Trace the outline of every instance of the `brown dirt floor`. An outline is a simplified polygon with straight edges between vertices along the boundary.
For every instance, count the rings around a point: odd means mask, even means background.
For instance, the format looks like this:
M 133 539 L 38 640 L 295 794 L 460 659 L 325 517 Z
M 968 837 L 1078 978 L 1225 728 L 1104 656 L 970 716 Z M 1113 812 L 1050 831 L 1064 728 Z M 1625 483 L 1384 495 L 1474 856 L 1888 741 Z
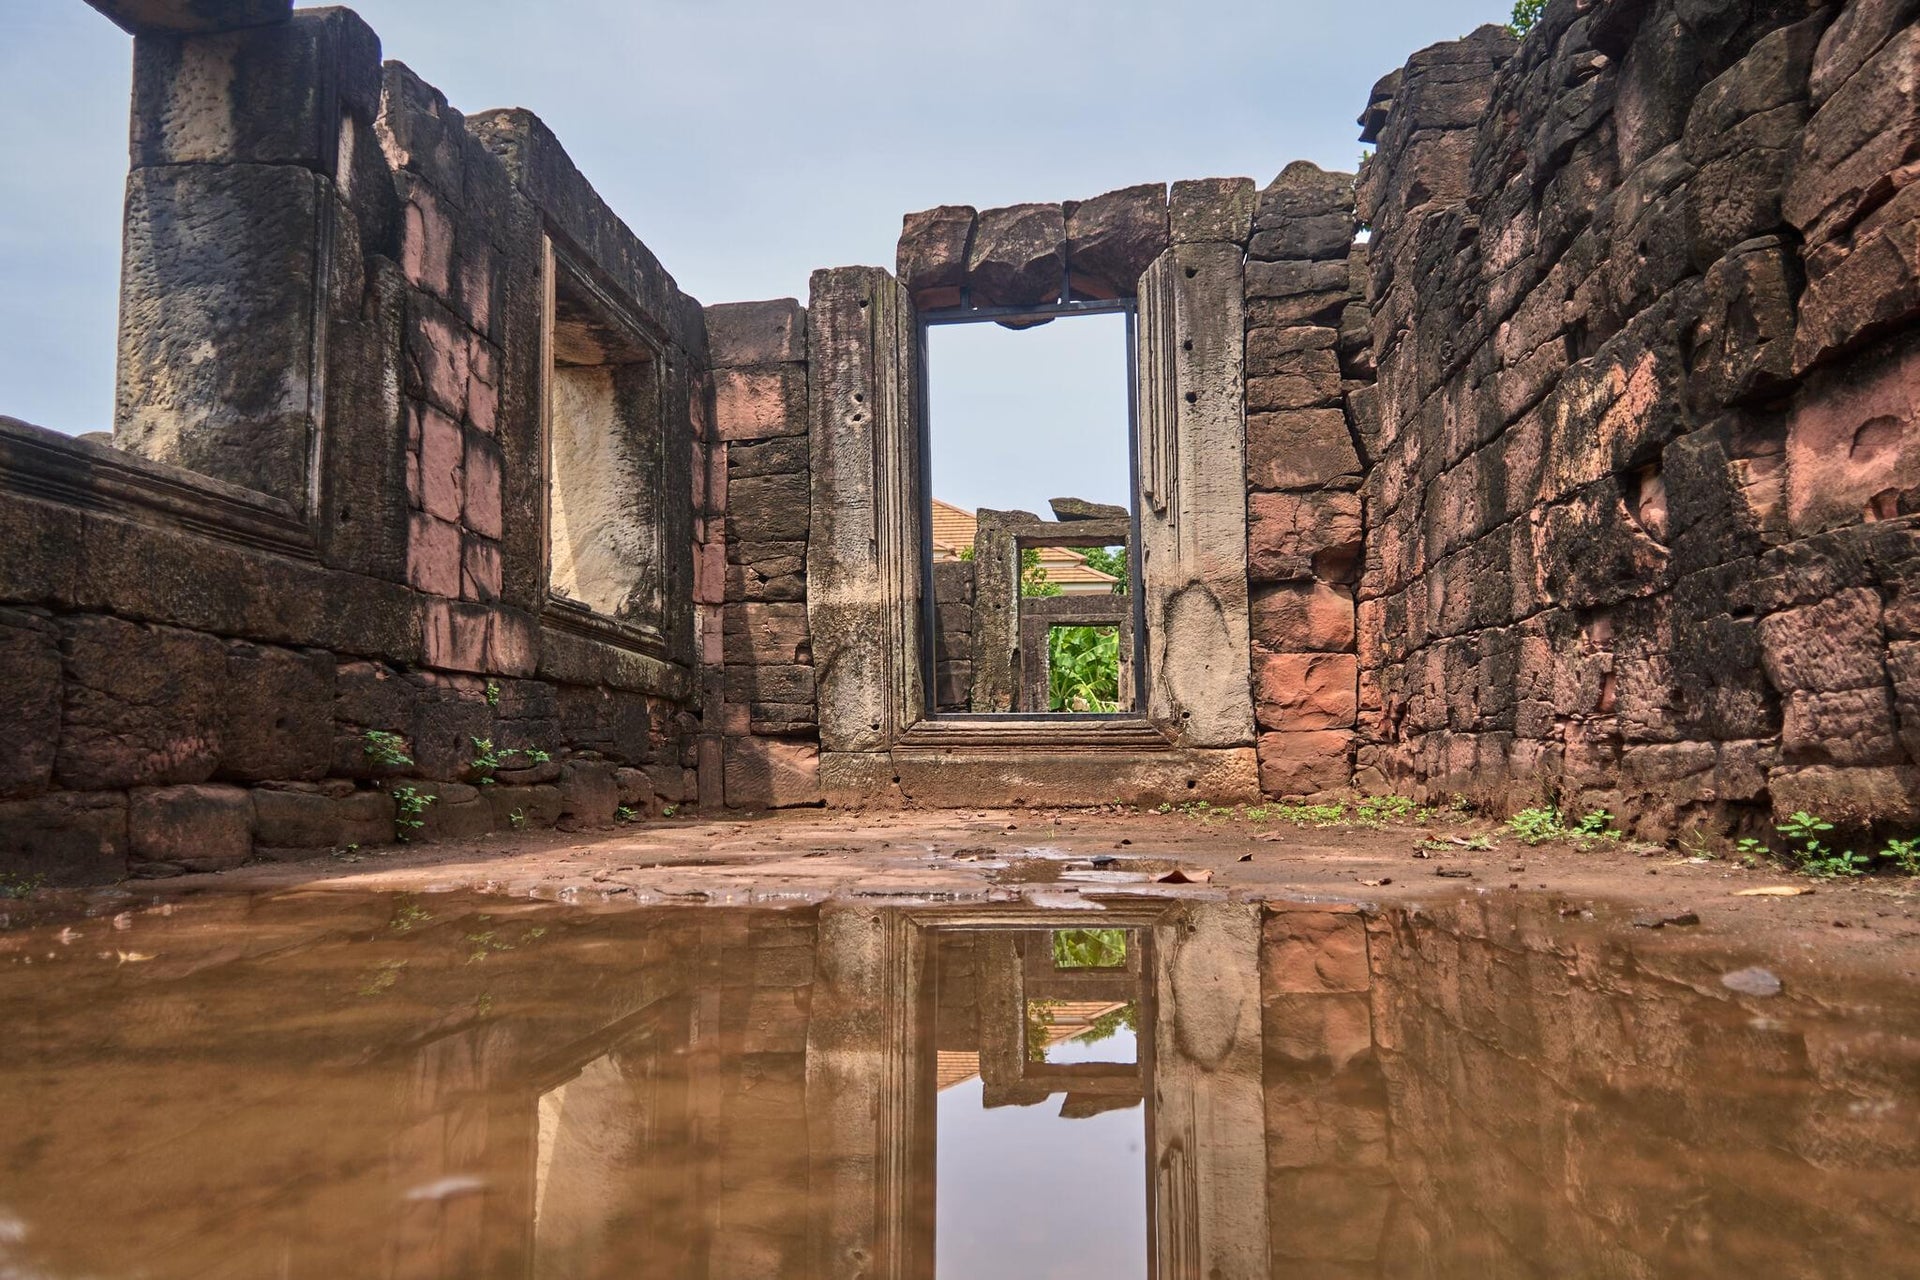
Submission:
M 402 845 L 327 855 L 305 862 L 253 864 L 231 872 L 125 885 L 110 893 L 167 899 L 210 893 L 327 889 L 349 891 L 479 891 L 612 907 L 669 903 L 779 906 L 848 897 L 898 903 L 1031 900 L 1035 905 L 1095 908 L 1102 898 L 1174 895 L 1354 902 L 1385 907 L 1443 903 L 1492 891 L 1548 899 L 1563 916 L 1649 924 L 1694 912 L 1700 921 L 1662 926 L 1708 943 L 1910 980 L 1920 976 L 1920 881 L 1883 876 L 1814 881 L 1773 866 L 1748 869 L 1725 857 L 1690 860 L 1678 851 L 1615 841 L 1553 841 L 1530 848 L 1497 824 L 1447 813 L 1370 825 L 1345 822 L 1322 826 L 1218 811 L 1211 814 L 1096 809 L 863 812 L 805 810 L 753 816 L 653 818 L 600 831 L 512 834 L 462 843 Z M 30 915 L 86 908 L 87 894 L 40 892 Z M 1761 885 L 1812 889 L 1796 897 L 1737 896 Z M 1177 868 L 1194 884 L 1166 884 L 1157 878 Z M 1465 847 L 1476 836 L 1491 838 L 1491 850 Z

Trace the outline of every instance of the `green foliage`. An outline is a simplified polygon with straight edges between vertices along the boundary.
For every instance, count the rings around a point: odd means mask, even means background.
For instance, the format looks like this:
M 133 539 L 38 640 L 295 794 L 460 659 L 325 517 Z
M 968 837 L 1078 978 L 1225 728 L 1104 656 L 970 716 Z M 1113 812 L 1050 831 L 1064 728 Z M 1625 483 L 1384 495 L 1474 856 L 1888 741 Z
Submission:
M 482 785 L 487 785 L 493 782 L 492 774 L 504 765 L 503 754 L 496 751 L 491 739 L 474 737 L 470 739 L 476 755 L 469 763 L 469 769 L 478 776 L 478 782 Z
M 661 808 L 662 816 L 670 818 L 674 816 L 677 810 L 677 806 L 673 805 L 666 805 Z
M 431 914 L 418 904 L 417 900 L 410 894 L 402 894 L 396 898 L 393 911 L 389 921 L 389 928 L 395 933 L 406 933 L 432 919 Z
M 1119 629 L 1113 626 L 1058 626 L 1048 629 L 1049 707 L 1053 711 L 1112 712 L 1119 707 Z
M 1063 592 L 1059 586 L 1049 581 L 1047 571 L 1040 565 L 1040 551 L 1036 548 L 1025 548 L 1020 553 L 1021 572 L 1020 577 L 1020 595 L 1026 598 L 1059 597 Z
M 513 753 L 524 757 L 529 764 L 538 764 L 550 762 L 552 758 L 550 753 L 544 750 L 535 748 L 525 748 Z
M 524 828 L 527 818 L 524 809 L 515 807 L 508 815 L 510 825 L 515 831 Z
M 1909 876 L 1920 876 L 1920 835 L 1906 839 L 1891 839 L 1882 851 L 1881 856 L 1890 861 L 1904 873 Z
M 366 757 L 375 764 L 386 767 L 402 767 L 411 765 L 415 762 L 405 749 L 406 743 L 403 735 L 381 730 L 367 730 L 363 735 L 363 750 Z
M 1833 824 L 1802 809 L 1792 814 L 1775 829 L 1788 839 L 1788 854 L 1798 863 L 1798 869 L 1807 875 L 1819 878 L 1849 877 L 1862 875 L 1871 861 L 1870 856 L 1829 847 L 1821 837 L 1833 830 Z
M 485 700 L 490 707 L 497 707 L 501 697 L 501 688 L 496 681 L 488 680 L 485 685 Z
M 1566 834 L 1557 809 L 1552 807 L 1531 807 L 1520 811 L 1508 819 L 1506 825 L 1526 845 L 1537 845 Z
M 1089 1044 L 1099 1043 L 1111 1038 L 1122 1029 L 1133 1031 L 1137 1030 L 1137 1009 L 1135 1003 L 1129 1002 L 1095 1018 L 1087 1030 L 1074 1038 L 1077 1042 Z
M 1082 554 L 1089 567 L 1115 578 L 1116 582 L 1111 594 L 1127 595 L 1130 573 L 1126 547 L 1107 548 L 1094 547 L 1082 549 Z
M 408 785 L 391 787 L 389 792 L 396 804 L 395 826 L 397 839 L 403 842 L 409 841 L 413 834 L 424 826 L 423 814 L 428 805 L 436 801 L 437 797 Z
M 1052 956 L 1056 968 L 1112 968 L 1124 966 L 1127 960 L 1127 940 L 1125 931 L 1120 929 L 1074 929 L 1053 931 L 1051 935 Z
M 1356 807 L 1356 819 L 1362 822 L 1376 824 L 1392 818 L 1403 818 L 1413 814 L 1418 807 L 1411 798 L 1397 795 L 1380 795 L 1361 798 Z
M 616 820 L 622 823 L 631 823 L 637 820 L 640 815 L 638 811 L 631 807 L 622 805 L 616 809 Z
M 1516 0 L 1512 9 L 1508 30 L 1516 36 L 1523 36 L 1538 22 L 1544 11 L 1546 0 Z
M 1049 1033 L 1054 1022 L 1054 1010 L 1060 1002 L 1051 1000 L 1028 1000 L 1025 1012 L 1025 1055 L 1028 1062 L 1044 1062 Z
M 1297 825 L 1311 825 L 1321 826 L 1339 822 L 1346 816 L 1344 803 L 1335 802 L 1330 804 L 1297 804 L 1277 803 L 1272 806 L 1275 816 L 1281 820 L 1293 822 Z
M 45 875 L 5 872 L 0 874 L 0 899 L 22 900 L 28 897 L 45 883 Z
M 1582 816 L 1571 829 L 1571 834 L 1578 837 L 1617 839 L 1621 838 L 1622 833 L 1613 826 L 1613 817 L 1610 812 L 1603 808 L 1597 808 Z

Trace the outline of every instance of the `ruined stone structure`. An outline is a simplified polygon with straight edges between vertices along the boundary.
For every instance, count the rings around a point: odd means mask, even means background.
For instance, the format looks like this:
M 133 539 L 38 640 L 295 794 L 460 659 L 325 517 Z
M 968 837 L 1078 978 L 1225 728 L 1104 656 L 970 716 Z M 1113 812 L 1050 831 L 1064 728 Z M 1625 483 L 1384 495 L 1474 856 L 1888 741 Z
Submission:
M 26 872 L 75 881 L 205 868 L 416 833 L 453 837 L 672 806 L 1231 801 L 1361 788 L 1612 808 L 1641 834 L 1736 827 L 1803 806 L 1852 822 L 1907 823 L 1920 809 L 1920 626 L 1912 607 L 1920 294 L 1911 181 L 1920 152 L 1920 25 L 1905 1 L 1557 0 L 1523 41 L 1495 27 L 1422 52 L 1374 89 L 1361 123 L 1379 149 L 1357 178 L 1294 163 L 1269 184 L 1217 178 L 1131 187 L 1084 201 L 908 214 L 895 265 L 817 271 L 807 299 L 701 306 L 686 295 L 525 110 L 463 115 L 396 61 L 352 12 L 256 0 L 92 0 L 137 37 L 116 417 L 109 440 L 0 422 L 0 735 L 0 858 Z M 926 563 L 921 324 L 973 309 L 1125 308 L 1135 324 L 1139 704 L 1120 718 L 978 717 L 983 654 L 1009 642 L 984 575 Z

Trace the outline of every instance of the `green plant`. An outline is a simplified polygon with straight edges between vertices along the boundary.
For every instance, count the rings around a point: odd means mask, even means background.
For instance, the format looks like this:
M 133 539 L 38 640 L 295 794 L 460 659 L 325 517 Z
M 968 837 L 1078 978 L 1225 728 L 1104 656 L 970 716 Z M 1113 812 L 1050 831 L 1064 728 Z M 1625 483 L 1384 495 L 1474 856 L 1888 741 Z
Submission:
M 403 894 L 396 898 L 394 909 L 389 921 L 389 928 L 396 933 L 406 933 L 432 919 L 431 914 L 421 907 L 411 895 Z
M 1507 25 L 1509 31 L 1516 36 L 1524 36 L 1539 20 L 1545 8 L 1546 0 L 1516 0 L 1511 12 L 1510 21 Z
M 501 697 L 501 688 L 496 681 L 489 679 L 485 684 L 485 700 L 490 707 L 497 707 Z
M 552 758 L 550 753 L 544 750 L 536 748 L 522 748 L 513 753 L 523 756 L 530 764 L 540 764 L 550 762 Z
M 1411 798 L 1397 795 L 1381 795 L 1361 798 L 1356 807 L 1356 817 L 1360 822 L 1376 823 L 1392 818 L 1403 818 L 1414 812 L 1417 806 Z
M 1049 680 L 1049 709 L 1056 711 L 1109 712 L 1119 709 L 1119 628 L 1110 626 L 1056 626 L 1049 629 L 1048 640 Z
M 1524 843 L 1531 846 L 1562 836 L 1566 832 L 1556 807 L 1529 807 L 1516 813 L 1507 820 L 1507 828 Z
M 1603 808 L 1596 808 L 1583 815 L 1571 829 L 1570 834 L 1578 837 L 1611 839 L 1616 840 L 1621 838 L 1622 832 L 1613 826 L 1613 817 L 1609 811 Z
M 1278 819 L 1300 825 L 1312 824 L 1322 826 L 1341 821 L 1345 816 L 1345 803 L 1336 802 L 1329 804 L 1296 804 L 1278 803 L 1273 806 L 1275 815 Z
M 622 805 L 616 808 L 616 820 L 623 823 L 632 823 L 640 816 L 638 811 L 631 807 Z
M 1049 581 L 1047 572 L 1040 562 L 1040 551 L 1036 548 L 1024 548 L 1020 554 L 1021 573 L 1020 578 L 1020 593 L 1022 597 L 1034 598 L 1057 597 L 1064 593 L 1059 586 Z
M 1077 1042 L 1091 1044 L 1107 1040 L 1123 1029 L 1132 1031 L 1137 1029 L 1137 1007 L 1132 1001 L 1094 1018 L 1087 1030 L 1074 1038 Z
M 367 971 L 357 992 L 358 996 L 369 997 L 381 995 L 392 988 L 397 982 L 401 972 L 409 962 L 405 960 L 391 960 L 378 963 Z
M 409 784 L 392 787 L 389 792 L 396 804 L 395 826 L 397 839 L 403 842 L 410 841 L 412 834 L 424 826 L 423 814 L 426 808 L 437 800 L 437 796 L 423 792 Z
M 1258 824 L 1267 820 L 1271 813 L 1270 807 L 1264 805 L 1246 807 L 1243 811 L 1244 818 L 1249 822 Z
M 504 756 L 512 754 L 497 752 L 491 739 L 487 738 L 471 737 L 470 741 L 476 754 L 469 764 L 470 770 L 479 775 L 478 781 L 482 786 L 493 782 L 491 775 L 505 764 Z
M 21 900 L 26 898 L 45 883 L 45 875 L 36 873 L 31 875 L 7 872 L 0 874 L 0 899 L 8 899 Z
M 671 818 L 677 812 L 677 806 L 669 804 L 662 807 L 662 816 Z
M 1892 862 L 1907 876 L 1920 876 L 1920 836 L 1904 839 L 1890 839 L 1880 856 Z
M 523 808 L 515 808 L 509 813 L 508 818 L 511 827 L 516 830 L 522 829 L 527 821 L 527 817 Z
M 1111 594 L 1120 595 L 1128 594 L 1130 571 L 1126 547 L 1105 548 L 1101 547 L 1083 548 L 1081 553 L 1088 567 L 1113 577 L 1116 581 Z
M 1802 809 L 1792 814 L 1775 829 L 1788 839 L 1790 855 L 1797 861 L 1799 870 L 1808 875 L 1823 878 L 1861 876 L 1872 861 L 1870 856 L 1829 847 L 1821 837 L 1834 829 L 1833 824 Z
M 385 767 L 403 767 L 414 764 L 413 758 L 405 751 L 406 743 L 403 735 L 383 730 L 366 730 L 363 735 L 363 750 L 366 757 L 375 764 Z
M 1490 836 L 1484 834 L 1480 834 L 1467 839 L 1464 847 L 1471 851 L 1488 851 L 1494 848 L 1494 842 Z
M 1072 929 L 1051 931 L 1051 948 L 1055 968 L 1116 968 L 1126 964 L 1128 951 L 1126 932 L 1120 929 Z

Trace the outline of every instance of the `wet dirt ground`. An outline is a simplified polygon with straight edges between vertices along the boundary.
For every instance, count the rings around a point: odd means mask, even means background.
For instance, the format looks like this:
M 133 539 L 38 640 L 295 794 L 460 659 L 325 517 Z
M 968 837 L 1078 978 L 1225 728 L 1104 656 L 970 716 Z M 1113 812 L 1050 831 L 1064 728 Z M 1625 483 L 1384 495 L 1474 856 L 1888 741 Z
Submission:
M 1016 811 L 656 819 L 604 831 L 379 849 L 0 904 L 0 1278 L 100 1277 L 883 1277 L 1361 1276 L 1890 1277 L 1920 1273 L 1920 912 L 1903 882 L 1822 882 L 1793 897 L 1740 896 L 1745 889 L 1810 887 L 1805 879 L 1606 840 L 1536 845 L 1463 817 L 1320 826 L 1234 814 Z
M 1370 823 L 1250 820 L 1243 811 L 1021 810 L 851 812 L 796 810 L 751 816 L 651 818 L 598 831 L 501 835 L 469 843 L 396 845 L 123 888 L 160 897 L 265 887 L 446 890 L 473 889 L 515 896 L 563 897 L 632 905 L 690 903 L 779 906 L 842 897 L 909 902 L 1028 901 L 1047 906 L 1097 908 L 1103 900 L 1178 893 L 1398 905 L 1444 902 L 1499 891 L 1541 894 L 1574 911 L 1599 903 L 1623 918 L 1906 975 L 1920 978 L 1920 881 L 1879 876 L 1817 881 L 1784 869 L 1606 839 L 1559 839 L 1529 846 L 1500 825 L 1446 812 Z M 1199 886 L 1161 884 L 1176 869 Z

